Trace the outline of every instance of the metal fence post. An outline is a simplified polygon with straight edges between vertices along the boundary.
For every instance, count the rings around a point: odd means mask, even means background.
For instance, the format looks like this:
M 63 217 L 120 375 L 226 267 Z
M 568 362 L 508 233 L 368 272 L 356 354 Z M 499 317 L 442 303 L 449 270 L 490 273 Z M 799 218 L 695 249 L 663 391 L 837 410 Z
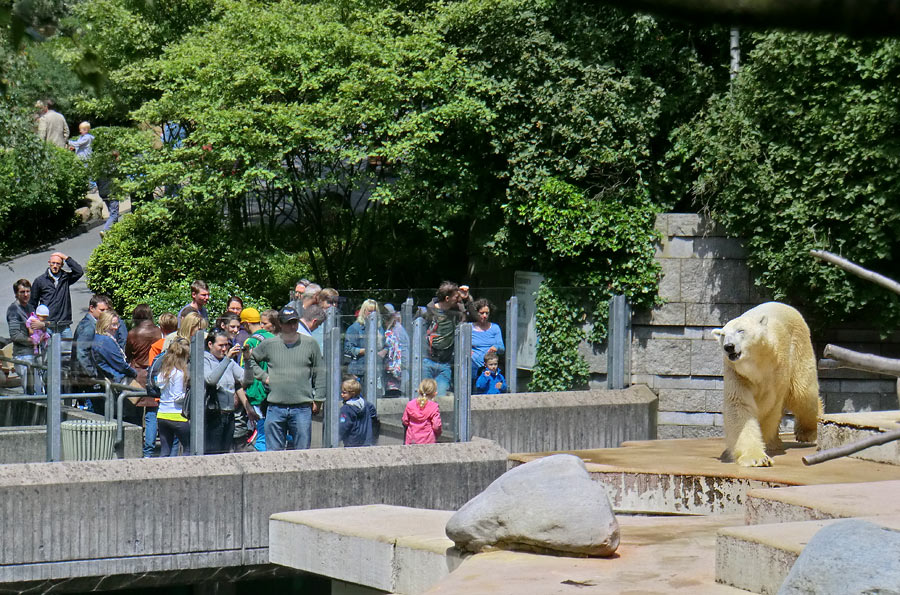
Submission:
M 607 389 L 623 389 L 630 384 L 630 357 L 631 335 L 631 314 L 630 307 L 624 295 L 616 295 L 609 301 L 609 315 L 607 349 Z
M 323 424 L 323 448 L 336 448 L 339 444 L 339 415 L 342 353 L 340 342 L 341 334 L 337 321 L 337 314 L 334 307 L 328 311 L 324 336 L 326 382 L 324 415 Z
M 365 400 L 373 405 L 377 405 L 378 357 L 378 346 L 377 342 L 378 336 L 378 315 L 377 310 L 370 313 L 366 319 L 366 342 L 365 365 L 366 373 L 364 391 L 364 396 Z
M 407 337 L 407 344 L 404 348 L 401 367 L 401 394 L 408 399 L 412 398 L 415 388 L 411 386 L 410 364 L 411 358 L 411 339 L 413 335 L 414 315 L 414 304 L 413 299 L 410 295 L 401 306 L 401 324 Z
M 466 442 L 470 440 L 469 429 L 470 400 L 471 390 L 471 339 L 472 327 L 471 323 L 462 323 L 456 327 L 454 339 L 455 343 L 454 348 L 454 411 L 457 442 Z
M 112 421 L 115 412 L 113 392 L 108 378 L 104 384 L 104 392 L 105 396 L 104 401 L 104 417 L 106 421 Z
M 506 336 L 505 369 L 509 393 L 517 393 L 517 362 L 518 340 L 518 302 L 516 296 L 512 296 L 506 303 Z
M 190 450 L 193 455 L 205 455 L 205 414 L 206 410 L 205 397 L 206 393 L 205 374 L 205 348 L 204 341 L 205 335 L 201 329 L 192 338 L 190 344 L 190 359 L 189 366 L 191 381 L 190 392 L 191 401 L 190 412 Z
M 48 356 L 47 382 L 45 383 L 47 398 L 46 402 L 47 412 L 47 461 L 62 461 L 61 443 L 61 336 L 55 332 L 51 337 Z
M 422 318 L 416 318 L 413 324 L 413 330 L 411 344 L 411 356 L 410 369 L 409 398 L 413 398 L 423 377 L 423 366 L 425 335 L 425 320 Z
M 412 297 L 410 295 L 401 306 L 401 323 L 405 330 L 408 336 L 412 337 L 413 318 L 414 302 Z

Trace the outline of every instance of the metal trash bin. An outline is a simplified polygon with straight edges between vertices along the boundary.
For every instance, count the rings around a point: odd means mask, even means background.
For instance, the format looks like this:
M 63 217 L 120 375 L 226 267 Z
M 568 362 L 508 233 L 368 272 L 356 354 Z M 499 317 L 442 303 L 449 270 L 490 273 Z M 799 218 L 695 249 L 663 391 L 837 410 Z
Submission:
M 67 461 L 78 461 L 111 459 L 115 458 L 114 445 L 117 426 L 116 422 L 96 420 L 69 420 L 61 423 L 62 460 Z

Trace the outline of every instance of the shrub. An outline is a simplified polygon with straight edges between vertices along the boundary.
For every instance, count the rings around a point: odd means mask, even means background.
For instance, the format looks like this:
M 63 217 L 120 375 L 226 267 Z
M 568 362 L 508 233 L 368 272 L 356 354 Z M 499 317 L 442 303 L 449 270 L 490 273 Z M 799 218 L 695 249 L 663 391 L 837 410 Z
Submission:
M 69 230 L 75 223 L 74 212 L 87 191 L 87 173 L 83 163 L 68 151 L 43 142 L 35 134 L 30 120 L 26 116 L 0 106 L 0 191 L 0 254 L 8 256 L 35 244 L 36 238 L 47 239 Z
M 252 237 L 252 231 L 245 237 L 230 237 L 224 220 L 215 207 L 171 198 L 164 198 L 142 205 L 135 213 L 127 215 L 109 231 L 102 244 L 95 249 L 87 265 L 88 285 L 92 291 L 109 294 L 117 311 L 128 313 L 139 303 L 149 303 L 156 314 L 166 311 L 176 311 L 189 300 L 189 284 L 195 279 L 204 279 L 210 286 L 212 296 L 208 311 L 215 314 L 224 310 L 226 299 L 231 295 L 240 295 L 248 306 L 283 305 L 297 277 L 310 274 L 299 256 L 266 246 Z

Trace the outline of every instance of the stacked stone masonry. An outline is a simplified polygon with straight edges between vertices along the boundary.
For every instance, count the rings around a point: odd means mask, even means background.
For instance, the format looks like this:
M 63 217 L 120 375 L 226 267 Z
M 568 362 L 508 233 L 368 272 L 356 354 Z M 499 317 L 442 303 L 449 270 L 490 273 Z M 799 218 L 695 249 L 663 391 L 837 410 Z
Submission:
M 658 438 L 691 438 L 722 435 L 722 360 L 718 346 L 710 332 L 750 308 L 771 298 L 757 288 L 746 262 L 746 253 L 740 240 L 726 237 L 722 229 L 705 218 L 694 214 L 662 214 L 657 218 L 656 227 L 661 237 L 655 253 L 662 272 L 659 293 L 665 303 L 651 311 L 634 311 L 632 320 L 631 379 L 633 384 L 647 384 L 658 396 Z M 897 381 L 893 378 L 849 370 L 820 371 L 820 393 L 827 413 L 874 411 L 898 408 Z M 818 358 L 828 342 L 856 350 L 891 357 L 900 357 L 900 335 L 896 334 L 883 341 L 878 330 L 849 325 L 812 336 Z M 592 349 L 586 344 L 581 347 L 596 379 L 601 380 L 606 374 L 606 349 Z M 783 426 L 786 431 L 791 427 L 789 419 Z

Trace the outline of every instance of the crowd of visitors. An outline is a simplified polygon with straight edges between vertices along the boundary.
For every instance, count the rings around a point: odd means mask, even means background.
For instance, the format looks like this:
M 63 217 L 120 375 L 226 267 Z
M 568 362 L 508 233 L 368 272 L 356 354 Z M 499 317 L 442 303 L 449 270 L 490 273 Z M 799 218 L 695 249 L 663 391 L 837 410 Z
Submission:
M 205 453 L 250 450 L 309 449 L 312 420 L 325 406 L 322 326 L 330 309 L 339 305 L 339 292 L 302 279 L 297 283 L 290 302 L 279 311 L 245 307 L 241 296 L 230 296 L 224 312 L 211 325 L 209 312 L 210 288 L 202 279 L 190 285 L 190 301 L 177 312 L 161 313 L 157 323 L 147 303 L 134 308 L 129 331 L 105 294 L 92 295 L 87 312 L 72 331 L 70 285 L 84 274 L 80 264 L 59 251 L 51 254 L 46 271 L 32 282 L 20 278 L 13 286 L 15 300 L 8 306 L 7 319 L 19 376 L 27 378 L 27 362 L 42 363 L 50 333 L 73 337 L 66 378 L 69 393 L 102 393 L 104 380 L 147 392 L 147 396 L 126 398 L 126 418 L 144 426 L 144 456 L 161 455 L 191 454 L 189 406 L 190 378 L 190 340 L 196 333 L 204 333 Z M 440 411 L 435 398 L 451 391 L 454 331 L 462 321 L 473 321 L 472 359 L 474 392 L 493 394 L 507 391 L 506 381 L 498 365 L 504 347 L 501 330 L 490 320 L 492 305 L 486 300 L 472 300 L 467 287 L 444 281 L 421 314 L 427 324 L 422 380 L 417 397 L 408 403 L 402 417 L 407 443 L 435 442 L 441 433 Z M 365 394 L 368 326 L 375 324 L 377 397 L 400 398 L 410 359 L 410 338 L 394 305 L 365 299 L 344 334 L 343 354 L 345 366 L 339 415 L 340 440 L 348 447 L 374 444 L 380 423 L 369 396 Z M 100 414 L 108 404 L 86 394 L 80 405 Z M 40 373 L 24 389 L 31 394 L 43 392 Z

